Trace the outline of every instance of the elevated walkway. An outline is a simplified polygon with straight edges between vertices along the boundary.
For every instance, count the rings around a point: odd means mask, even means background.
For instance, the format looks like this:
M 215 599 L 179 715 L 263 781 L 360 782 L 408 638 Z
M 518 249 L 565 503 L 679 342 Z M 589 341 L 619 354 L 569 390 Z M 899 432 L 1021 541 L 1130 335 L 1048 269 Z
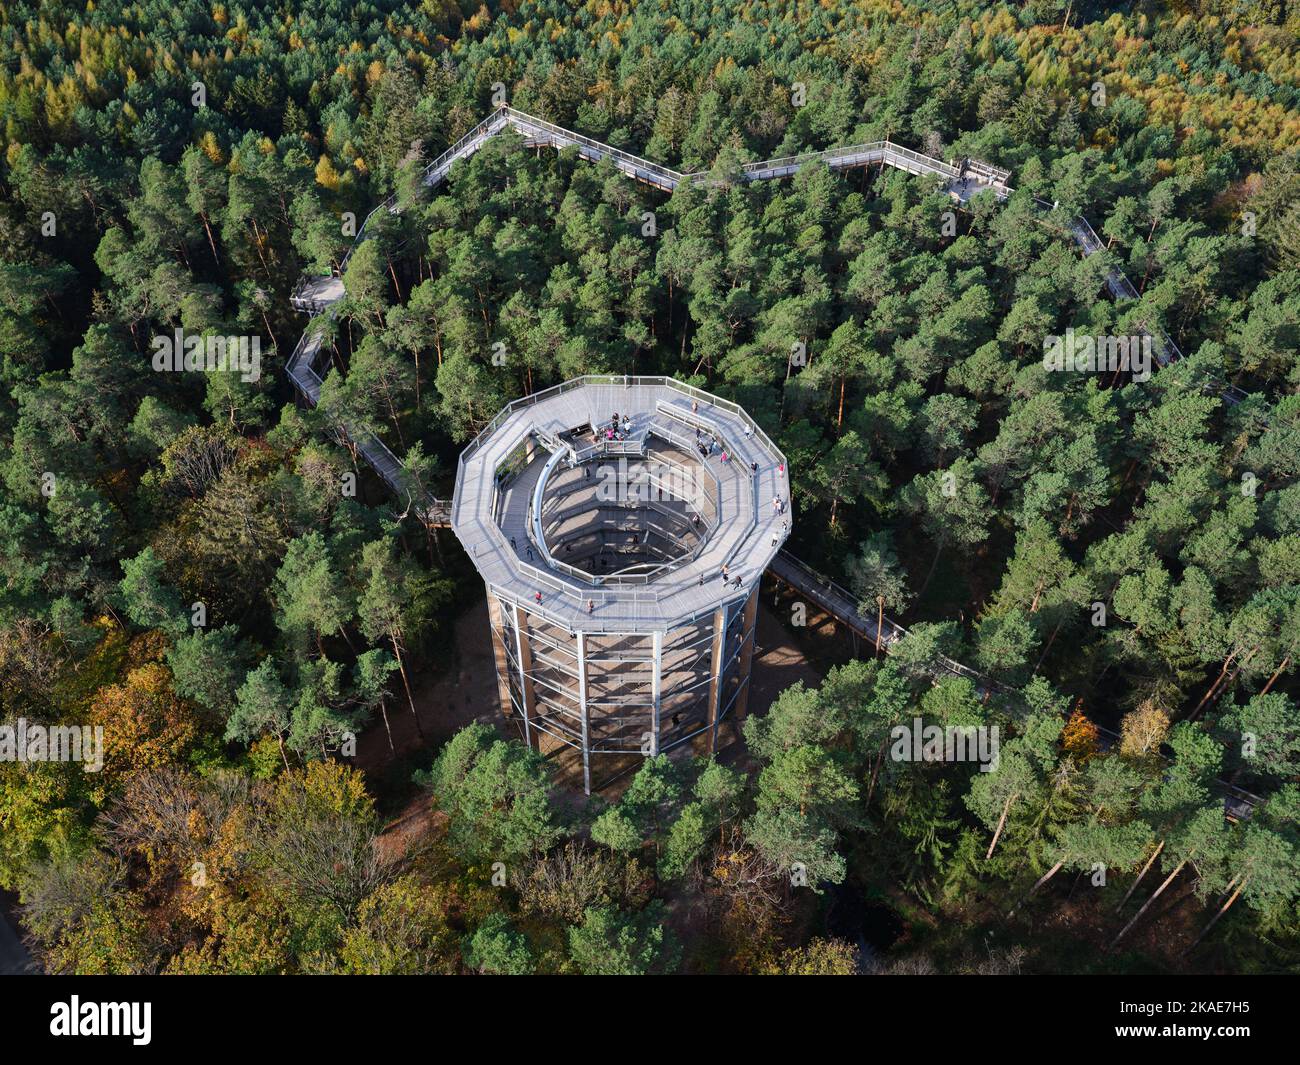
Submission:
M 966 159 L 954 165 L 885 140 L 745 164 L 738 174 L 745 181 L 769 180 L 792 175 L 805 165 L 819 163 L 835 170 L 876 164 L 939 179 L 949 195 L 962 204 L 986 189 L 1002 201 L 1013 195 L 1009 172 L 978 160 Z M 501 106 L 425 167 L 424 184 L 434 188 L 446 178 L 457 161 L 466 159 L 504 129 L 515 130 L 530 144 L 576 149 L 581 157 L 595 161 L 609 159 L 617 169 L 638 181 L 669 192 L 688 180 L 711 184 L 718 179 L 708 173 L 684 174 L 512 108 Z M 288 374 L 305 401 L 314 406 L 320 397 L 323 316 L 331 315 L 344 294 L 341 277 L 308 277 L 301 279 L 292 299 L 295 307 L 314 316 L 286 364 Z M 772 560 L 772 572 L 874 643 L 877 637 L 875 619 L 860 615 L 851 595 L 783 551 Z M 381 441 L 366 432 L 356 434 L 357 450 L 393 489 L 408 496 L 428 523 L 447 526 L 452 520 L 452 503 L 426 495 L 416 501 L 405 487 L 398 460 Z M 655 416 L 656 432 L 673 433 L 672 422 L 691 424 L 688 400 L 682 410 L 645 412 L 645 419 L 626 443 L 628 453 L 641 453 L 650 417 Z M 561 434 L 583 423 L 599 424 L 609 413 L 584 408 L 564 411 L 550 423 L 537 426 L 542 438 L 558 442 Z M 1084 217 L 1069 219 L 1063 228 L 1085 257 L 1100 253 L 1105 246 Z M 1110 269 L 1105 283 L 1113 298 L 1119 303 L 1137 300 L 1139 293 L 1120 269 Z M 1157 359 L 1162 366 L 1183 358 L 1176 344 L 1165 334 L 1144 329 L 1156 342 Z M 1246 397 L 1243 391 L 1212 376 L 1204 386 L 1231 405 Z M 360 245 L 378 212 L 399 213 L 401 204 L 392 196 L 374 209 L 364 222 L 352 249 Z M 958 663 L 943 661 L 936 668 L 975 679 L 985 692 L 993 682 Z M 879 637 L 884 648 L 903 635 L 903 628 L 887 620 Z M 587 446 L 567 445 L 578 461 L 588 456 Z M 516 404 L 511 404 L 483 432 L 493 431 Z M 353 439 L 347 426 L 336 427 L 344 439 Z M 1056 205 L 1035 200 L 1039 207 L 1052 212 Z M 345 270 L 351 250 L 340 265 Z
M 328 276 L 304 275 L 298 282 L 291 296 L 291 304 L 295 310 L 313 315 L 319 315 L 346 295 L 341 277 Z
M 879 647 L 888 654 L 897 642 L 907 635 L 907 629 L 884 616 L 877 625 L 879 615 L 860 611 L 857 597 L 846 588 L 818 573 L 783 548 L 773 560 L 768 572 L 840 622 L 875 645 L 879 634 Z M 946 676 L 961 676 L 971 681 L 977 693 L 986 698 L 991 694 L 1014 695 L 1012 691 L 983 674 L 941 654 L 931 662 L 931 673 L 936 679 Z M 1256 805 L 1263 801 L 1258 796 L 1221 779 L 1218 784 L 1223 795 L 1225 816 L 1230 820 L 1248 820 Z M 1118 734 L 1094 723 L 1099 733 L 1102 746 L 1108 748 L 1120 739 Z
M 941 179 L 946 192 L 962 205 L 986 189 L 1002 201 L 1013 195 L 1009 171 L 980 160 L 966 158 L 954 164 L 884 140 L 744 164 L 738 175 L 747 182 L 788 177 L 807 164 L 821 163 L 833 170 L 876 164 Z M 712 184 L 718 179 L 708 172 L 682 173 L 508 106 L 500 106 L 424 168 L 424 185 L 436 188 L 446 177 L 456 163 L 475 153 L 494 136 L 509 128 L 533 145 L 576 149 L 581 157 L 594 161 L 608 160 L 631 178 L 670 193 L 686 180 Z M 343 295 L 340 277 L 307 277 L 300 281 L 293 298 L 295 307 L 313 314 L 326 313 Z M 1064 229 L 1086 258 L 1105 248 L 1084 217 L 1069 219 Z M 1116 267 L 1107 273 L 1107 288 L 1117 302 L 1137 300 L 1139 294 L 1123 272 Z M 339 269 L 342 274 L 354 249 L 364 240 L 375 216 L 382 211 L 397 213 L 401 207 L 394 195 L 377 206 L 366 219 Z M 1154 338 L 1158 363 L 1162 366 L 1182 358 L 1182 353 L 1167 335 L 1142 328 Z M 1233 405 L 1245 397 L 1241 389 L 1210 376 L 1205 388 Z M 1056 206 L 1035 200 L 1038 205 L 1052 211 Z

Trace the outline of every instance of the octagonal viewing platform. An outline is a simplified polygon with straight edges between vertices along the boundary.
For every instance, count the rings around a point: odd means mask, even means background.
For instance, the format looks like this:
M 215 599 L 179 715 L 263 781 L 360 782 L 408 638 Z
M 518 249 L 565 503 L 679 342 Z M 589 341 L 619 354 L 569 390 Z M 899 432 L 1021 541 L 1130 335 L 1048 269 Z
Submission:
M 759 581 L 790 530 L 789 481 L 785 457 L 741 407 L 669 378 L 593 377 L 579 378 L 507 405 L 461 454 L 452 506 L 452 527 L 486 582 L 500 696 L 504 712 L 519 724 L 525 742 L 548 755 L 568 750 L 579 753 L 584 788 L 592 790 L 593 759 L 624 773 L 638 760 L 702 739 L 715 750 L 720 720 L 747 707 Z
M 670 378 L 588 376 L 509 403 L 465 450 L 459 462 L 452 508 L 452 527 L 493 593 L 570 628 L 643 631 L 690 621 L 725 601 L 743 597 L 769 563 L 790 531 L 789 478 L 784 456 L 742 408 Z M 611 419 L 617 413 L 620 429 L 611 435 Z

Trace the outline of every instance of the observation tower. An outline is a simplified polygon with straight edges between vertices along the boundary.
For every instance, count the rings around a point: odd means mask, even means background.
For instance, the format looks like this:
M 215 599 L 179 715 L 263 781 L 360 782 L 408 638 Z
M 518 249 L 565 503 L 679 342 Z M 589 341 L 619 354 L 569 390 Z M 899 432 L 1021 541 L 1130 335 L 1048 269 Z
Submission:
M 741 407 L 669 378 L 587 376 L 512 402 L 498 413 L 459 457 L 451 525 L 486 583 L 501 703 L 530 746 L 548 755 L 570 748 L 580 757 L 586 792 L 617 756 L 652 756 L 702 737 L 714 751 L 720 721 L 747 708 L 759 580 L 789 532 L 791 513 L 786 458 Z

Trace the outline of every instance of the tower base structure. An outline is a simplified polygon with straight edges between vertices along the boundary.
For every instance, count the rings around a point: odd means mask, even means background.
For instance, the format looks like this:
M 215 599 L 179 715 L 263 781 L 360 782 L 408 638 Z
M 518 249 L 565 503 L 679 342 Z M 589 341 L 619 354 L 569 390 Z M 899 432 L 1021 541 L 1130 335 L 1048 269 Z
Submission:
M 485 579 L 501 702 L 527 744 L 545 754 L 573 751 L 587 792 L 609 781 L 606 769 L 693 743 L 714 751 L 721 721 L 747 707 L 754 644 L 758 583 L 789 530 L 789 484 L 785 458 L 741 407 L 667 378 L 587 377 L 512 403 L 497 416 L 460 457 L 452 526 Z

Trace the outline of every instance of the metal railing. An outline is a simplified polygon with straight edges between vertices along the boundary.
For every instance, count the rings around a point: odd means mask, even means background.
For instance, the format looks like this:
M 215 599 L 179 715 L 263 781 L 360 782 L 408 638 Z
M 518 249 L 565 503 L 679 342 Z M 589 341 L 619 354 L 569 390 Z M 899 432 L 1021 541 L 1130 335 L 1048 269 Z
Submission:
M 556 451 L 543 467 L 528 504 L 526 524 L 530 539 L 541 557 L 554 567 L 567 575 L 600 587 L 612 581 L 616 584 L 647 584 L 661 575 L 682 567 L 696 559 L 718 527 L 720 518 L 717 495 L 720 490 L 716 476 L 704 466 L 704 471 L 714 483 L 715 491 L 713 495 L 702 489 L 712 508 L 711 516 L 706 514 L 706 530 L 690 552 L 678 558 L 654 563 L 638 563 L 607 574 L 594 574 L 556 558 L 547 545 L 543 520 L 543 495 L 552 470 L 557 460 L 563 457 L 563 451 Z M 664 485 L 660 477 L 652 474 L 646 479 L 649 486 L 676 495 L 671 486 Z M 665 458 L 664 463 L 683 474 L 694 472 Z M 499 523 L 501 516 L 494 496 L 494 517 Z M 701 509 L 698 501 L 683 498 L 683 502 L 695 505 L 697 512 Z M 564 509 L 559 516 L 561 522 L 567 518 L 569 511 Z M 651 566 L 649 570 L 637 573 L 630 572 L 644 566 Z M 590 508 L 574 508 L 574 514 Z M 647 502 L 647 506 L 654 509 L 654 502 Z M 695 479 L 684 477 L 683 481 Z
M 546 121 L 507 106 L 501 109 L 509 119 L 511 125 L 523 132 L 533 129 L 546 133 L 571 145 L 580 145 L 588 148 L 602 156 L 625 162 L 635 169 L 658 176 L 674 187 L 688 176 L 677 171 Z
M 910 634 L 907 628 L 887 617 L 883 617 L 881 624 L 877 626 L 876 620 L 863 614 L 858 607 L 859 598 L 847 589 L 816 571 L 784 549 L 778 552 L 778 558 L 785 564 L 803 576 L 806 585 L 804 590 L 819 587 L 848 603 L 853 613 L 861 622 L 865 631 L 869 631 L 867 626 L 880 633 L 882 647 L 888 648 Z M 932 659 L 942 672 L 968 678 L 978 688 L 1000 694 L 1006 691 L 1004 685 L 962 663 L 941 654 L 935 654 Z M 832 610 L 833 615 L 839 617 L 841 612 Z

